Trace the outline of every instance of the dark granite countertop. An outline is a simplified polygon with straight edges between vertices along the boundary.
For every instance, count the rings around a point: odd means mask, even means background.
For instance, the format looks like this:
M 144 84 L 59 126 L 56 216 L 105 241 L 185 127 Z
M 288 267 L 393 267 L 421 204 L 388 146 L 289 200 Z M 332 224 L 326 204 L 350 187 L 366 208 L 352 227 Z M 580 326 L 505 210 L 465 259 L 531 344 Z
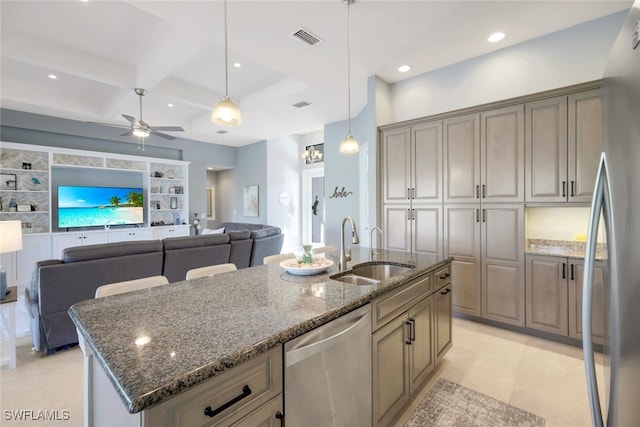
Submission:
M 77 303 L 70 308 L 69 314 L 131 414 L 150 408 L 241 363 L 282 344 L 318 326 L 366 304 L 376 297 L 398 287 L 409 278 L 447 263 L 450 259 L 427 255 L 382 250 L 375 259 L 414 265 L 415 269 L 375 286 L 357 286 L 333 280 L 328 277 L 338 272 L 335 264 L 325 273 L 313 276 L 292 276 L 276 264 L 248 268 L 207 278 L 195 279 L 109 297 Z M 357 264 L 370 261 L 368 248 L 352 248 L 353 261 L 348 263 L 349 268 Z M 136 346 L 138 339 L 149 342 Z

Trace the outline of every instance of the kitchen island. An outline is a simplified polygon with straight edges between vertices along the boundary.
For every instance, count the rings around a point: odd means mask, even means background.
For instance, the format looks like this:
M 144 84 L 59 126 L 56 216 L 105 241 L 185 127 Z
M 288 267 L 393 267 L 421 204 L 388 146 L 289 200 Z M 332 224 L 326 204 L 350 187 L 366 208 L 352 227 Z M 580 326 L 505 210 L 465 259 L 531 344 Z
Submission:
M 331 279 L 330 276 L 338 272 L 335 264 L 325 273 L 313 276 L 295 276 L 287 273 L 276 264 L 254 267 L 205 278 L 201 278 L 75 304 L 68 312 L 77 327 L 86 356 L 86 363 L 91 364 L 93 357 L 121 399 L 122 407 L 132 414 L 150 410 L 237 366 L 279 348 L 286 342 L 395 290 L 414 278 L 449 264 L 451 260 L 434 256 L 382 250 L 373 261 L 385 261 L 416 266 L 411 270 L 376 285 L 362 286 Z M 354 248 L 349 266 L 369 262 L 369 249 Z M 102 396 L 88 395 L 85 401 L 85 423 L 93 425 L 91 405 Z M 96 367 L 85 367 L 85 375 Z

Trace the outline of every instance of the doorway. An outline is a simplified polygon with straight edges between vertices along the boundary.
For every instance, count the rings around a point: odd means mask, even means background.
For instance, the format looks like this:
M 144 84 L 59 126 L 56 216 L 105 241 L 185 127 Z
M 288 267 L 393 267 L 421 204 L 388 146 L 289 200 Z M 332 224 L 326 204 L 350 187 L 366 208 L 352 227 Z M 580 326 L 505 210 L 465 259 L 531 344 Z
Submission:
M 325 239 L 325 229 L 324 224 L 325 212 L 324 189 L 324 167 L 319 168 L 305 169 L 302 172 L 302 200 L 301 204 L 302 230 L 302 244 L 308 243 L 316 246 L 324 245 Z

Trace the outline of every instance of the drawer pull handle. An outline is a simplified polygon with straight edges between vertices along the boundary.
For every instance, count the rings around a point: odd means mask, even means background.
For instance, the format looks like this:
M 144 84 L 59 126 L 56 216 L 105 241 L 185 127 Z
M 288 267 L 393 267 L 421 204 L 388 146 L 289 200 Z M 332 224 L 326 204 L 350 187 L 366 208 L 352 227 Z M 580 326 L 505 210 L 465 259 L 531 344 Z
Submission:
M 450 275 L 450 273 L 446 273 L 441 275 L 440 274 L 439 279 L 443 280 L 448 278 Z
M 441 295 L 445 295 L 447 294 L 452 290 L 449 288 L 444 289 L 446 290 L 441 291 Z
M 409 321 L 405 321 L 405 327 L 408 326 L 409 330 L 409 331 L 405 340 L 405 344 L 407 345 L 411 345 L 412 343 L 411 337 L 412 335 L 412 323 Z M 405 331 L 406 333 L 406 328 Z
M 276 419 L 279 419 L 281 423 L 281 427 L 285 427 L 285 418 L 284 414 L 280 411 L 277 411 L 275 415 Z
M 562 197 L 566 197 L 566 181 L 562 181 Z
M 566 279 L 566 263 L 562 263 L 562 279 Z
M 572 262 L 570 265 L 570 280 L 575 280 L 574 273 L 574 265 Z
M 571 185 L 571 191 L 570 195 L 571 197 L 575 197 L 575 181 L 573 180 L 570 181 Z
M 410 339 L 412 342 L 415 341 L 416 336 L 415 327 L 415 319 L 411 318 L 409 320 L 410 324 L 411 322 L 410 335 Z
M 227 409 L 240 401 L 245 398 L 252 394 L 252 391 L 248 385 L 244 385 L 242 390 L 242 394 L 241 394 L 222 405 L 214 410 L 212 410 L 211 406 L 207 406 L 204 410 L 204 414 L 209 417 L 213 417 Z

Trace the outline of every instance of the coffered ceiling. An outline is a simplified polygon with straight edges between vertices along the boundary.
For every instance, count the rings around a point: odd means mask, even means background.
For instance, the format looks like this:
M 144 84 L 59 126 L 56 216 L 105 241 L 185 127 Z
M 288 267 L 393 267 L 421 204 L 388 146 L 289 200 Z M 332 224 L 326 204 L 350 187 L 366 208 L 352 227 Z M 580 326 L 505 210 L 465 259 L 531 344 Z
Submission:
M 143 101 L 144 120 L 152 126 L 182 126 L 186 132 L 169 134 L 196 140 L 236 146 L 315 130 L 327 123 L 347 119 L 347 7 L 339 0 L 304 1 L 228 0 L 229 94 L 243 112 L 242 127 L 224 128 L 210 123 L 211 108 L 225 93 L 223 1 L 77 1 L 0 1 L 1 26 L 0 103 L 5 108 L 83 121 L 127 125 L 121 113 L 139 117 L 138 99 L 133 89 L 139 87 L 149 90 Z M 633 1 L 395 1 L 357 0 L 351 7 L 352 114 L 357 114 L 366 103 L 366 77 L 376 75 L 391 83 L 629 8 Z M 302 27 L 323 41 L 312 47 L 290 35 Z M 508 34 L 502 42 L 490 44 L 485 39 L 497 29 Z M 396 70 L 402 63 L 412 65 L 412 71 L 403 74 Z M 311 104 L 303 108 L 292 107 L 301 100 Z M 113 127 L 114 138 L 124 131 Z

